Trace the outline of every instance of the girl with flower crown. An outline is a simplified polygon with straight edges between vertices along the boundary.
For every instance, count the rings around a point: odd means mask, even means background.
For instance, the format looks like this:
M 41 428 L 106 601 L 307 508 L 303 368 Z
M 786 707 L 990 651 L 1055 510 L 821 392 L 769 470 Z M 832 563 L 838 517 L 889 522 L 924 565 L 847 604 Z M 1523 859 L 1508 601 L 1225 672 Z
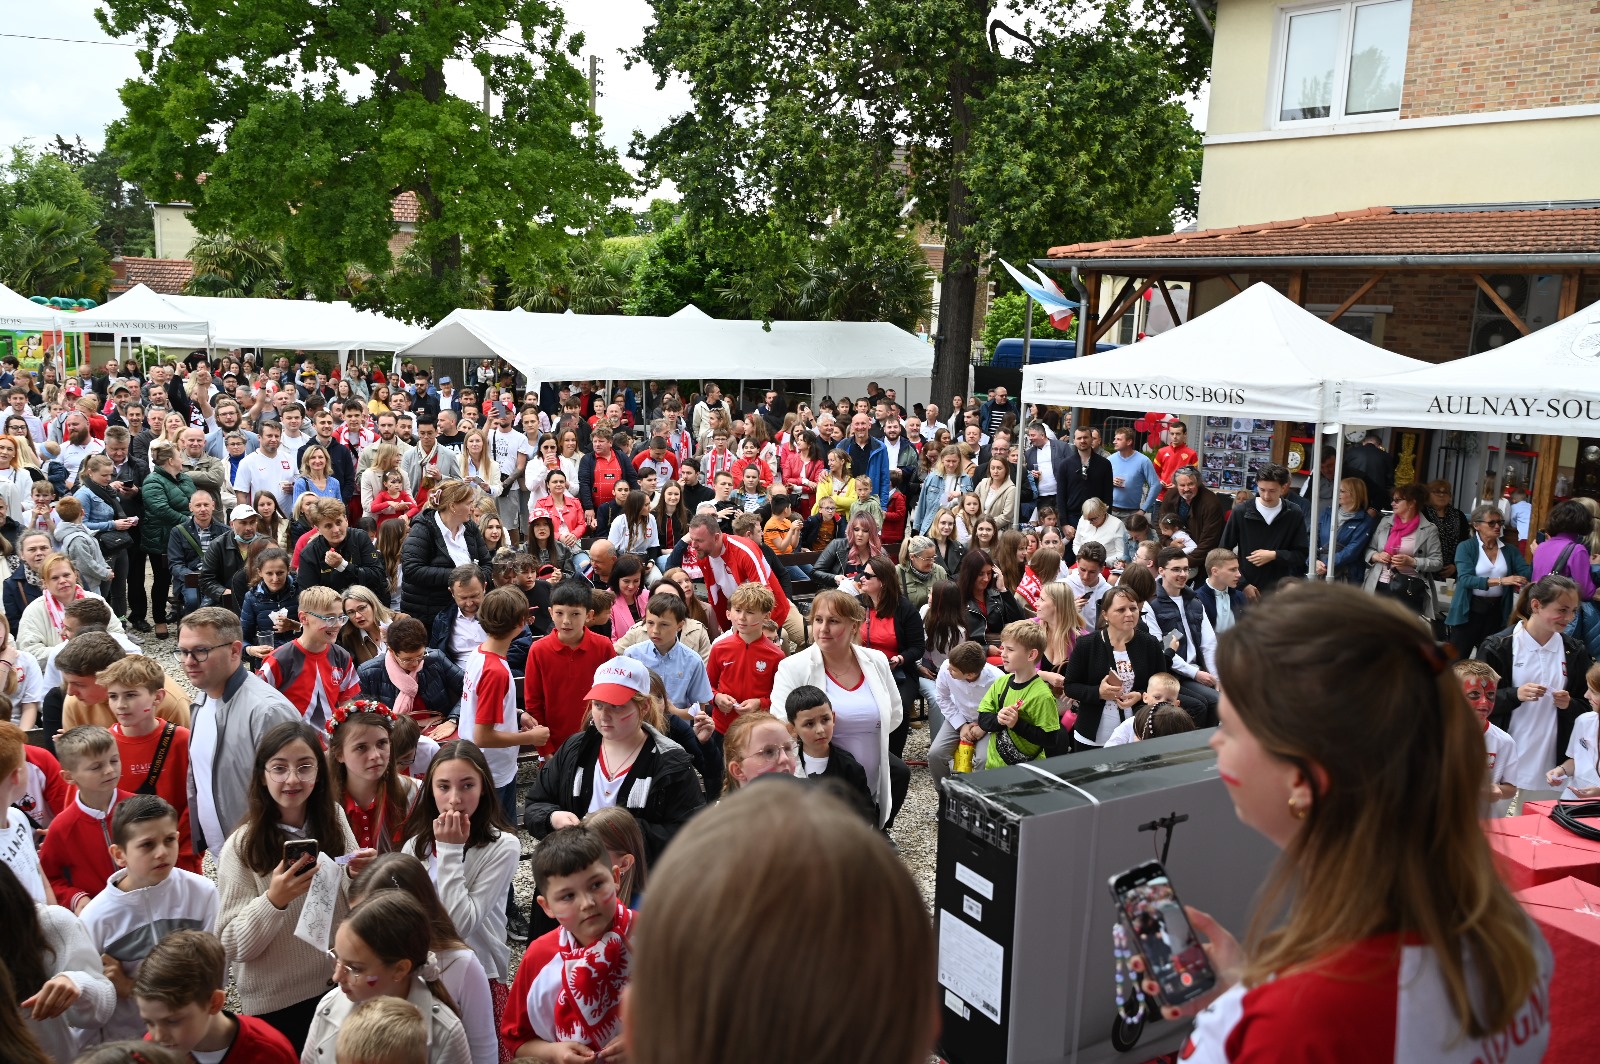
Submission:
M 420 788 L 419 782 L 400 774 L 392 755 L 390 737 L 396 717 L 392 709 L 380 701 L 358 700 L 336 706 L 327 724 L 328 742 L 327 754 L 334 800 L 341 805 L 359 846 L 385 852 L 397 849 L 403 840 L 404 820 Z

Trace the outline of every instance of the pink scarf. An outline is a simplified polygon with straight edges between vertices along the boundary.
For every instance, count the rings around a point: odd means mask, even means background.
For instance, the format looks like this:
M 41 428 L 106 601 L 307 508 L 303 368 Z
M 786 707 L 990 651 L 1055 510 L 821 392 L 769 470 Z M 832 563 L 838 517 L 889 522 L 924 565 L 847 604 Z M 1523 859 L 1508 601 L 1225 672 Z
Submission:
M 598 1052 L 621 1033 L 620 999 L 628 979 L 631 951 L 628 939 L 634 914 L 618 899 L 612 928 L 588 947 L 581 947 L 564 929 L 560 934 L 561 985 L 554 1008 L 555 1040 L 579 1042 Z
M 63 636 L 64 608 L 48 590 L 43 596 L 46 606 L 47 618 L 53 630 L 57 636 Z M 74 588 L 74 601 L 86 598 L 87 594 L 80 585 Z
M 397 715 L 412 716 L 418 691 L 417 674 L 405 671 L 398 663 L 393 653 L 385 653 L 386 675 L 395 686 L 397 691 L 395 704 L 391 707 Z
M 1385 545 L 1386 553 L 1392 554 L 1400 550 L 1404 538 L 1418 530 L 1421 519 L 1420 511 L 1408 521 L 1403 522 L 1397 519 L 1393 523 Z

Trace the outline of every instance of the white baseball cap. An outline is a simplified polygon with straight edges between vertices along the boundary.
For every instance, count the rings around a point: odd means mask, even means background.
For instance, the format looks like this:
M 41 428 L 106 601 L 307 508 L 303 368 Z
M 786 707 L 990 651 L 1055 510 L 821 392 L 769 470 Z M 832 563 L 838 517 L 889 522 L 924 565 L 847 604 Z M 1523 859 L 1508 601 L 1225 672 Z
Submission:
M 245 519 L 258 517 L 259 515 L 255 508 L 246 504 L 240 504 L 235 506 L 230 515 L 230 521 L 236 521 Z
M 585 696 L 586 700 L 598 700 L 614 705 L 621 705 L 638 696 L 650 694 L 650 673 L 642 663 L 627 657 L 617 656 L 596 669 L 592 687 Z

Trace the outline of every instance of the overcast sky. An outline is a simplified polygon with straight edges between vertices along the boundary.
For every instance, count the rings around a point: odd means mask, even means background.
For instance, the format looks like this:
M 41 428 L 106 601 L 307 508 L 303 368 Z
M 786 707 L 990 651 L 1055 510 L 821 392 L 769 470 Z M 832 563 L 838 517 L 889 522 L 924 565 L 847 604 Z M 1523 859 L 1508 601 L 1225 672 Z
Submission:
M 30 138 L 43 147 L 54 135 L 79 136 L 93 148 L 102 146 L 105 126 L 121 115 L 123 108 L 117 93 L 123 82 L 140 74 L 133 49 L 112 44 L 93 17 L 98 0 L 0 0 L 0 67 L 11 73 L 0 85 L 0 147 Z M 603 58 L 601 112 L 606 143 L 624 154 L 635 129 L 653 133 L 673 114 L 689 109 L 688 91 L 679 83 L 656 92 L 654 74 L 644 65 L 625 71 L 621 52 L 639 44 L 651 15 L 645 0 L 564 0 L 571 28 L 586 33 L 585 53 Z M 463 61 L 448 72 L 452 89 L 469 99 L 481 99 L 482 83 L 477 72 Z M 105 44 L 22 39 L 26 36 L 64 38 Z

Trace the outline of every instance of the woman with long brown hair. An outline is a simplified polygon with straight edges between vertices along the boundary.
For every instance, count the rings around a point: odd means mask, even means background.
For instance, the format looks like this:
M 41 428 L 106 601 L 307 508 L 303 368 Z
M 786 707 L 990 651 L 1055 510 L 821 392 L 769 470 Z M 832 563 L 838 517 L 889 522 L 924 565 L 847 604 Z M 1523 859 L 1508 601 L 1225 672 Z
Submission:
M 1190 1059 L 1505 1061 L 1511 1064 L 1541 1060 L 1548 1040 L 1549 950 L 1500 878 L 1478 820 L 1484 777 L 1483 732 L 1430 632 L 1407 611 L 1347 587 L 1314 585 L 1263 601 L 1222 637 L 1218 650 L 1221 724 L 1210 740 L 1239 818 L 1283 850 L 1243 946 L 1206 914 L 1188 909 L 1219 976 L 1220 997 L 1198 1019 L 1185 1052 Z M 1169 1020 L 1194 1010 L 1165 1007 Z

